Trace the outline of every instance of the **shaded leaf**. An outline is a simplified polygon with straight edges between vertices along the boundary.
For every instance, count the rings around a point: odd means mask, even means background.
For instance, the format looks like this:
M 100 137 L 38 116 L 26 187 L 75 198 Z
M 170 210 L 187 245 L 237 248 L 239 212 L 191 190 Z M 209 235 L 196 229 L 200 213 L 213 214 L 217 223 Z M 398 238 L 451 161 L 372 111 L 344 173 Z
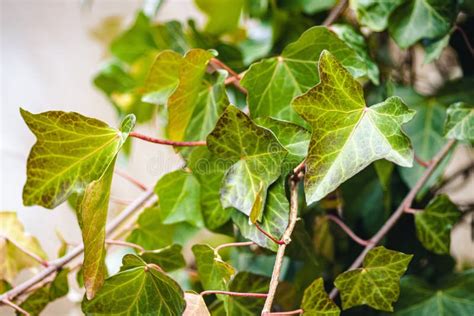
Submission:
M 444 129 L 446 137 L 459 140 L 463 140 L 474 141 L 474 106 L 467 104 L 463 102 L 458 102 L 450 105 L 447 111 L 447 116 Z
M 190 293 L 185 293 L 184 295 L 186 302 L 186 308 L 183 314 L 183 316 L 210 316 L 210 314 L 205 302 L 204 301 L 202 296 L 198 294 Z
M 318 278 L 305 290 L 301 306 L 304 312 L 303 315 L 318 316 L 336 316 L 340 315 L 340 310 L 338 306 L 330 299 L 324 288 L 324 282 L 322 278 Z
M 30 152 L 27 165 L 27 181 L 23 189 L 23 201 L 26 206 L 39 205 L 49 208 L 53 208 L 63 202 L 74 192 L 80 192 L 91 182 L 99 179 L 105 172 L 114 159 L 135 123 L 135 116 L 127 116 L 122 122 L 121 130 L 117 130 L 96 119 L 86 117 L 74 112 L 51 111 L 38 114 L 33 114 L 21 108 L 21 114 L 28 126 L 38 139 Z
M 394 10 L 404 2 L 404 0 L 386 0 L 382 1 L 376 0 L 358 0 L 354 1 L 351 1 L 351 5 L 356 12 L 358 20 L 361 24 L 367 26 L 374 31 L 383 31 L 388 25 L 388 21 L 391 14 Z
M 185 260 L 182 254 L 182 246 L 175 244 L 164 248 L 156 250 L 150 251 L 146 251 L 140 254 L 140 257 L 147 263 L 156 264 L 166 272 L 170 272 L 178 269 L 185 268 L 186 264 Z
M 338 61 L 329 52 L 325 51 L 321 55 L 319 67 L 322 82 L 302 96 L 295 98 L 292 104 L 295 110 L 314 128 L 306 160 L 305 191 L 308 204 L 318 201 L 335 189 L 343 182 L 360 171 L 372 162 L 384 158 L 403 166 L 412 166 L 413 155 L 410 141 L 401 129 L 401 125 L 413 117 L 414 111 L 408 109 L 399 97 L 392 97 L 383 102 L 368 108 L 365 104 L 362 87 Z
M 26 250 L 39 256 L 44 259 L 46 258 L 46 254 L 42 249 L 37 239 L 24 232 L 24 228 L 22 224 L 19 220 L 15 212 L 0 212 L 0 279 L 12 283 L 16 275 L 23 269 L 33 267 L 39 265 L 37 261 L 24 253 L 17 245 Z
M 334 283 L 341 294 L 342 306 L 344 310 L 359 305 L 368 305 L 374 309 L 386 311 L 393 311 L 392 303 L 397 301 L 400 291 L 399 283 L 400 277 L 404 274 L 413 255 L 408 255 L 387 249 L 382 246 L 378 246 L 369 251 L 364 259 L 363 267 L 348 271 L 341 274 L 337 277 Z
M 210 246 L 202 244 L 196 244 L 191 248 L 195 257 L 197 269 L 202 286 L 206 290 L 227 290 L 229 282 L 235 272 L 234 268 L 222 260 L 220 256 Z
M 265 300 L 264 298 L 247 297 L 227 296 L 224 305 L 228 316 L 258 315 L 262 310 Z M 264 293 L 268 293 L 270 279 L 269 278 L 245 272 L 239 272 L 232 280 L 229 286 L 229 291 L 236 292 Z
M 374 162 L 374 168 L 376 172 L 380 182 L 385 192 L 386 191 L 390 189 L 390 183 L 392 174 L 394 169 L 394 164 L 386 160 L 379 160 Z
M 135 255 L 127 254 L 123 259 L 123 269 L 118 273 L 105 280 L 104 286 L 98 292 L 94 299 L 90 300 L 84 299 L 82 303 L 82 310 L 87 315 L 181 315 L 185 308 L 184 293 L 177 283 L 172 279 L 163 273 L 151 267 L 148 267 L 145 262 Z
M 341 62 L 354 76 L 359 77 L 367 74 L 367 68 L 363 59 L 351 48 L 325 27 L 315 26 L 304 32 L 298 40 L 285 48 L 280 56 L 266 59 L 252 65 L 245 74 L 241 82 L 248 92 L 247 98 L 250 111 L 252 117 L 271 117 L 291 121 L 300 124 L 304 123 L 296 114 L 289 105 L 294 97 L 302 94 L 319 82 L 317 67 L 318 59 L 322 51 L 326 49 L 334 53 Z
M 432 41 L 431 43 L 425 46 L 425 52 L 424 63 L 427 64 L 439 58 L 443 50 L 449 45 L 450 35 L 449 33 L 440 39 Z
M 438 254 L 448 254 L 450 247 L 450 236 L 452 227 L 458 222 L 462 214 L 454 204 L 449 199 L 446 195 L 439 195 L 434 198 L 422 212 L 417 212 L 415 215 L 415 220 L 417 236 L 424 247 Z
M 197 7 L 209 17 L 205 27 L 205 31 L 217 35 L 231 32 L 237 29 L 240 17 L 244 4 L 244 0 L 195 0 Z

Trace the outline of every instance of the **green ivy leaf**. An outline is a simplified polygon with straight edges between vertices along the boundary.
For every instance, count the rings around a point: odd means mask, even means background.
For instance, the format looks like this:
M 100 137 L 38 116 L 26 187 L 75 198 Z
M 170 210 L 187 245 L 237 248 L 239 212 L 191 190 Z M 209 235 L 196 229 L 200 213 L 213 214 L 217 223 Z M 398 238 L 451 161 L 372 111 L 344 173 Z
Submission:
M 394 10 L 404 2 L 404 0 L 386 0 L 382 1 L 376 0 L 358 0 L 354 1 L 351 1 L 351 5 L 355 11 L 357 15 L 358 21 L 363 25 L 367 26 L 374 31 L 380 32 L 384 30 L 388 25 L 388 21 L 391 14 Z
M 163 176 L 157 183 L 155 187 L 155 192 L 158 196 L 161 210 L 160 214 L 162 223 L 165 224 L 171 224 L 181 222 L 186 222 L 199 227 L 203 227 L 203 220 L 201 212 L 201 206 L 200 202 L 201 196 L 200 189 L 200 185 L 194 175 L 184 170 L 177 170 Z
M 64 269 L 59 271 L 54 280 L 49 284 L 40 288 L 28 296 L 28 298 L 19 306 L 28 312 L 32 316 L 40 315 L 40 314 L 49 303 L 53 301 L 66 295 L 69 291 L 68 279 L 67 279 L 69 271 L 68 269 Z M 21 313 L 17 312 L 17 315 L 22 315 Z
M 222 260 L 220 256 L 210 246 L 202 244 L 197 244 L 192 247 L 192 250 L 196 260 L 196 264 L 200 280 L 202 285 L 205 290 L 227 290 L 230 279 L 235 273 L 234 268 L 230 265 Z
M 165 274 L 146 264 L 145 262 L 135 255 L 128 254 L 124 256 L 122 270 L 105 281 L 104 285 L 97 293 L 94 299 L 90 300 L 85 299 L 82 303 L 82 310 L 87 315 L 173 315 L 180 316 L 184 310 L 185 306 L 184 294 L 182 290 L 176 282 Z
M 202 296 L 198 294 L 190 293 L 185 293 L 186 308 L 183 314 L 183 316 L 210 316 L 210 314 L 205 302 Z
M 270 279 L 269 278 L 249 273 L 250 272 L 239 272 L 232 280 L 229 286 L 229 291 L 236 292 L 264 293 L 268 293 Z M 261 298 L 247 297 L 227 296 L 224 305 L 228 316 L 257 315 L 261 312 L 265 300 Z
M 27 166 L 27 181 L 23 189 L 23 201 L 25 205 L 40 205 L 51 209 L 63 202 L 74 192 L 78 192 L 85 189 L 88 184 L 100 178 L 105 172 L 114 159 L 135 123 L 135 117 L 131 115 L 124 118 L 120 131 L 112 128 L 98 120 L 86 117 L 74 112 L 51 111 L 38 114 L 33 114 L 21 108 L 20 113 L 30 129 L 38 139 L 29 154 Z
M 359 77 L 367 74 L 367 67 L 363 59 L 351 48 L 325 27 L 315 26 L 304 32 L 298 40 L 285 48 L 280 56 L 266 59 L 252 65 L 245 74 L 241 82 L 248 92 L 247 100 L 252 117 L 271 117 L 291 121 L 299 124 L 304 123 L 296 114 L 289 105 L 294 97 L 302 94 L 319 82 L 317 67 L 318 59 L 322 51 L 326 49 L 334 53 L 341 62 L 354 76 Z
M 425 281 L 413 276 L 407 276 L 401 279 L 401 293 L 400 298 L 395 307 L 395 316 L 411 316 L 426 315 L 449 316 L 453 315 L 460 316 L 469 316 L 474 314 L 474 270 L 470 269 L 460 274 L 441 279 L 436 286 L 429 285 Z
M 301 306 L 304 312 L 303 315 L 314 316 L 340 316 L 340 310 L 338 306 L 330 299 L 324 288 L 324 282 L 322 278 L 318 278 L 305 290 Z
M 374 168 L 376 172 L 380 182 L 385 192 L 389 192 L 390 186 L 391 178 L 394 168 L 394 164 L 386 160 L 379 160 L 374 162 Z
M 450 36 L 449 32 L 447 35 L 440 39 L 432 41 L 431 43 L 425 46 L 425 52 L 424 63 L 427 64 L 432 62 L 433 60 L 438 59 L 445 47 L 446 48 L 449 44 Z
M 24 228 L 22 224 L 19 220 L 15 212 L 0 212 L 0 279 L 12 283 L 17 274 L 23 269 L 33 267 L 39 265 L 37 261 L 28 256 L 17 247 L 17 245 L 35 254 L 44 259 L 46 258 L 46 254 L 42 249 L 38 241 L 35 237 L 30 236 L 24 232 Z
M 217 35 L 234 31 L 238 28 L 240 18 L 244 4 L 244 0 L 195 0 L 197 7 L 209 17 L 205 27 L 205 31 L 215 35 Z
M 386 249 L 382 245 L 369 251 L 366 256 L 363 263 L 363 267 L 342 273 L 336 279 L 334 283 L 341 294 L 342 304 L 344 310 L 359 305 L 368 305 L 374 309 L 386 311 L 393 311 L 392 303 L 397 300 L 400 292 L 399 283 L 400 277 L 404 274 L 413 256 Z
M 392 97 L 383 102 L 368 108 L 365 104 L 362 87 L 340 63 L 329 52 L 325 51 L 320 55 L 319 70 L 322 82 L 303 95 L 294 99 L 292 104 L 295 110 L 314 128 L 306 160 L 305 190 L 308 204 L 318 201 L 335 189 L 343 182 L 359 172 L 373 161 L 384 158 L 403 166 L 412 166 L 413 155 L 410 141 L 401 129 L 401 125 L 413 117 L 414 111 L 408 109 L 399 97 Z
M 182 246 L 180 245 L 174 244 L 167 247 L 161 249 L 150 251 L 146 251 L 140 254 L 140 257 L 147 263 L 156 264 L 166 272 L 170 272 L 178 269 L 185 268 L 186 264 L 185 260 L 182 254 Z
M 447 117 L 444 129 L 446 137 L 459 140 L 463 140 L 474 141 L 474 106 L 463 102 L 458 102 L 450 105 L 447 111 Z
M 288 221 L 289 203 L 285 191 L 285 177 L 281 176 L 275 183 L 271 185 L 268 191 L 268 195 L 263 212 L 263 216 L 260 225 L 264 230 L 276 238 L 280 238 L 288 225 Z M 234 224 L 238 226 L 241 233 L 244 237 L 253 241 L 261 246 L 276 252 L 278 248 L 277 244 L 262 233 L 253 225 L 249 223 L 247 216 L 237 211 L 233 211 L 232 218 Z
M 182 24 L 178 21 L 169 21 L 162 24 L 156 24 L 152 26 L 151 31 L 155 44 L 159 50 L 164 50 L 169 49 L 178 53 L 183 54 L 190 49 L 189 38 L 184 32 Z
M 226 170 L 221 164 L 219 159 L 208 150 L 207 147 L 200 147 L 193 150 L 189 158 L 189 167 L 199 182 L 201 187 L 201 207 L 202 213 L 206 227 L 212 230 L 214 230 L 222 226 L 229 221 L 231 215 L 231 211 L 223 209 L 220 199 L 220 189 Z
M 253 123 L 250 118 L 234 106 L 229 106 L 219 119 L 214 129 L 207 138 L 208 149 L 214 154 L 232 165 L 226 172 L 221 192 L 221 200 L 223 207 L 234 207 L 246 214 L 257 220 L 261 219 L 268 188 L 279 176 L 281 172 L 281 165 L 287 153 L 275 137 L 272 132 Z
M 448 0 L 444 1 L 432 0 L 410 0 L 405 2 L 396 9 L 390 17 L 389 22 L 389 30 L 391 35 L 401 48 L 406 48 L 425 38 L 432 39 L 440 38 L 446 35 L 450 30 L 458 11 L 458 5 L 456 0 Z
M 450 235 L 452 227 L 456 224 L 462 215 L 456 206 L 449 199 L 446 195 L 439 195 L 434 198 L 423 211 L 415 214 L 415 220 L 417 236 L 420 241 L 426 249 L 430 250 L 438 254 L 448 254 L 450 246 Z

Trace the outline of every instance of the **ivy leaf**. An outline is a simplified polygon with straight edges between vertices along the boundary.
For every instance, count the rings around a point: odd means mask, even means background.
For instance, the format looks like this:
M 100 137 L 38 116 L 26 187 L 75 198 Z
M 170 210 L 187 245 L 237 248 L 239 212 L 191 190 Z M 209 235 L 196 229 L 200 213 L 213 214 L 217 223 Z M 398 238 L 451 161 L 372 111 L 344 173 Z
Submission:
M 271 117 L 294 122 L 299 124 L 304 123 L 296 114 L 289 105 L 294 97 L 302 94 L 319 82 L 317 67 L 318 59 L 322 51 L 326 49 L 334 53 L 341 62 L 354 76 L 359 77 L 367 74 L 367 67 L 363 59 L 345 43 L 325 27 L 315 26 L 304 32 L 298 40 L 285 48 L 280 56 L 266 59 L 252 65 L 245 74 L 241 82 L 248 92 L 247 100 L 252 117 Z
M 282 236 L 288 225 L 288 221 L 289 203 L 285 191 L 285 177 L 282 177 L 270 186 L 266 203 L 263 212 L 263 216 L 260 225 L 264 230 L 276 238 L 278 238 Z M 246 238 L 251 240 L 261 246 L 276 252 L 278 248 L 277 244 L 262 233 L 255 226 L 250 224 L 247 217 L 239 211 L 233 211 L 232 218 L 234 224 L 238 226 L 241 234 Z
M 200 147 L 193 150 L 189 158 L 189 167 L 199 182 L 201 187 L 201 209 L 205 224 L 205 226 L 211 230 L 214 230 L 222 226 L 230 220 L 231 212 L 223 208 L 220 199 L 220 189 L 225 173 L 225 168 L 221 165 L 220 160 L 207 149 L 207 147 Z
M 287 153 L 275 137 L 272 132 L 253 123 L 250 118 L 234 106 L 229 106 L 219 119 L 214 129 L 207 138 L 208 149 L 215 155 L 233 164 L 226 172 L 221 192 L 221 200 L 223 207 L 234 207 L 246 214 L 257 220 L 261 219 L 268 188 L 279 176 L 281 172 L 281 165 Z
M 18 245 L 28 251 L 35 254 L 44 259 L 46 258 L 46 255 L 42 249 L 38 241 L 35 237 L 30 236 L 24 232 L 24 227 L 18 219 L 16 212 L 0 212 L 0 280 L 5 280 L 9 283 L 12 283 L 17 273 L 23 269 L 33 267 L 39 264 L 36 260 L 28 256 L 17 247 Z
M 197 7 L 209 17 L 205 27 L 205 31 L 215 35 L 232 32 L 238 28 L 239 21 L 244 4 L 244 0 L 195 0 Z
M 228 285 L 231 278 L 235 273 L 234 268 L 230 265 L 222 260 L 221 258 L 210 246 L 202 244 L 196 244 L 191 248 L 195 257 L 197 269 L 202 286 L 206 290 L 227 290 Z
M 186 266 L 185 260 L 182 254 L 182 246 L 180 245 L 174 244 L 167 247 L 161 249 L 150 251 L 146 251 L 139 255 L 146 263 L 156 264 L 166 272 L 170 272 L 175 270 L 180 269 Z
M 392 12 L 405 1 L 403 0 L 386 0 L 382 1 L 374 0 L 359 0 L 355 1 L 351 1 L 351 5 L 355 11 L 357 15 L 358 21 L 363 25 L 367 26 L 374 31 L 378 32 L 382 31 L 387 27 L 389 18 Z
M 453 0 L 442 1 L 432 0 L 410 0 L 405 2 L 396 9 L 390 17 L 389 22 L 389 30 L 391 35 L 401 48 L 406 48 L 425 38 L 431 39 L 440 38 L 446 35 L 450 30 L 458 11 L 457 1 Z
M 74 112 L 51 111 L 38 114 L 33 114 L 21 108 L 20 113 L 30 129 L 37 136 L 37 141 L 30 152 L 27 165 L 27 181 L 23 189 L 23 201 L 26 206 L 35 205 L 40 205 L 51 209 L 63 202 L 74 192 L 82 191 L 91 182 L 99 179 L 106 171 L 127 138 L 130 131 L 134 126 L 136 118 L 132 115 L 125 117 L 121 124 L 121 130 L 117 130 L 96 119 L 86 117 Z
M 432 42 L 425 46 L 425 51 L 424 64 L 426 64 L 430 63 L 434 60 L 439 58 L 443 50 L 449 45 L 450 35 L 449 33 L 440 39 L 432 41 Z
M 397 300 L 400 292 L 399 283 L 400 277 L 404 274 L 413 255 L 408 255 L 387 249 L 382 246 L 374 248 L 367 253 L 363 263 L 363 267 L 342 273 L 336 279 L 334 283 L 341 294 L 342 304 L 344 310 L 356 306 L 365 304 L 377 310 L 389 311 L 393 311 L 392 303 Z
M 160 215 L 163 224 L 171 224 L 185 221 L 191 224 L 199 227 L 203 227 L 203 220 L 201 212 L 200 196 L 200 185 L 194 175 L 184 170 L 177 170 L 163 176 L 157 183 L 155 187 L 155 192 L 158 196 L 161 210 Z
M 305 290 L 301 306 L 304 312 L 303 315 L 318 316 L 340 316 L 340 310 L 338 306 L 330 299 L 324 288 L 324 282 L 322 278 L 318 278 Z
M 417 236 L 420 241 L 426 249 L 430 250 L 438 254 L 448 254 L 450 246 L 450 235 L 452 227 L 456 224 L 462 215 L 456 206 L 449 199 L 446 195 L 438 195 L 428 205 L 424 211 L 415 214 L 415 220 Z
M 185 33 L 184 33 L 182 24 L 178 21 L 169 21 L 162 24 L 156 24 L 152 26 L 151 31 L 155 44 L 159 50 L 164 50 L 169 49 L 178 53 L 183 54 L 190 49 L 189 39 Z
M 410 141 L 401 129 L 401 125 L 413 117 L 414 111 L 408 109 L 399 97 L 392 97 L 383 102 L 368 108 L 365 104 L 362 87 L 338 61 L 329 52 L 325 51 L 320 55 L 319 70 L 322 82 L 302 96 L 295 98 L 292 104 L 295 110 L 313 127 L 313 131 L 306 161 L 305 190 L 308 204 L 318 201 L 335 189 L 343 182 L 360 171 L 372 162 L 384 158 L 403 166 L 412 166 L 413 155 Z
M 400 298 L 395 307 L 396 312 L 393 315 L 400 316 L 410 316 L 427 315 L 448 316 L 453 315 L 466 316 L 473 315 L 474 311 L 474 270 L 470 269 L 460 274 L 441 279 L 436 286 L 429 285 L 425 281 L 413 276 L 408 276 L 401 279 L 401 293 Z
M 458 102 L 450 105 L 447 111 L 447 118 L 445 124 L 445 136 L 452 139 L 474 141 L 474 106 L 463 102 Z
M 84 299 L 82 303 L 82 310 L 87 315 L 177 315 L 181 315 L 185 307 L 184 293 L 177 283 L 172 279 L 163 273 L 150 266 L 138 257 L 134 255 L 129 254 L 124 256 L 122 263 L 122 270 L 105 281 L 104 285 L 97 293 L 94 299 L 90 300 Z
M 69 269 L 64 269 L 59 271 L 54 280 L 49 284 L 40 288 L 31 294 L 20 306 L 22 308 L 28 312 L 31 316 L 39 315 L 49 303 L 55 300 L 64 296 L 69 292 L 68 277 Z M 22 315 L 18 311 L 16 315 Z
M 210 314 L 205 302 L 202 296 L 198 294 L 190 293 L 185 293 L 184 295 L 186 303 L 186 308 L 183 314 L 183 316 L 210 316 Z
M 210 52 L 200 49 L 191 49 L 185 56 L 179 71 L 179 83 L 175 91 L 170 97 L 168 101 L 168 125 L 167 132 L 170 138 L 177 141 L 184 140 L 186 129 L 192 118 L 193 113 L 196 106 L 196 101 L 201 90 L 202 81 L 205 74 L 208 63 L 213 56 Z
M 236 292 L 264 293 L 268 293 L 270 279 L 259 275 L 252 274 L 248 272 L 239 272 L 232 280 L 229 286 L 229 291 Z M 261 312 L 265 300 L 261 298 L 247 297 L 227 296 L 224 305 L 228 316 L 257 315 Z

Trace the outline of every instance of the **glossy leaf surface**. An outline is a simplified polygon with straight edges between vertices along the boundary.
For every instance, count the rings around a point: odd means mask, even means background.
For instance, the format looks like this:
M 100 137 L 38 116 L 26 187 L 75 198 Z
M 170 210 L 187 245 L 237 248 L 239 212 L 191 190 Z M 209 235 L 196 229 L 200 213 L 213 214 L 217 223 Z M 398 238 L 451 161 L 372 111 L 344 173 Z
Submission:
M 461 102 L 450 105 L 447 111 L 447 117 L 445 125 L 445 136 L 452 139 L 474 141 L 474 106 Z

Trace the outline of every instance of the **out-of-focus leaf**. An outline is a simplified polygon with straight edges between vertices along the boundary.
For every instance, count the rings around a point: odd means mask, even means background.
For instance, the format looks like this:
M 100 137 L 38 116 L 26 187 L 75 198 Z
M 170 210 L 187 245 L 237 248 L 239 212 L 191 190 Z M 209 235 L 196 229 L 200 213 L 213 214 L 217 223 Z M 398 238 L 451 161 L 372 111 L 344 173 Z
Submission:
M 105 172 L 114 159 L 135 123 L 135 116 L 127 116 L 122 122 L 121 130 L 117 130 L 98 120 L 86 117 L 74 112 L 51 111 L 38 114 L 33 114 L 21 108 L 21 114 L 28 126 L 38 139 L 30 152 L 27 165 L 27 181 L 23 189 L 23 201 L 25 205 L 39 205 L 49 208 L 53 208 L 65 201 L 74 192 L 80 192 L 91 182 L 99 179 Z
M 205 290 L 227 290 L 231 278 L 235 273 L 234 268 L 222 260 L 218 254 L 210 246 L 202 244 L 195 244 L 192 248 L 196 261 L 196 264 L 200 280 L 202 285 Z
M 302 6 L 304 12 L 308 14 L 314 14 L 329 9 L 335 5 L 337 1 L 335 0 L 320 0 L 316 1 L 312 0 L 298 0 L 301 2 Z
M 162 272 L 147 264 L 137 256 L 128 254 L 124 256 L 122 263 L 123 265 L 121 271 L 106 280 L 103 287 L 99 291 L 93 300 L 84 299 L 82 303 L 82 310 L 87 315 L 126 315 L 130 316 L 147 315 L 174 315 L 179 316 L 183 313 L 185 306 L 184 293 L 178 284 L 172 279 Z
M 177 170 L 163 176 L 157 183 L 155 187 L 155 192 L 158 196 L 161 210 L 160 215 L 163 224 L 171 224 L 181 222 L 186 222 L 199 227 L 203 226 L 203 220 L 201 212 L 201 200 L 200 185 L 193 174 L 185 171 L 186 170 Z
M 400 298 L 395 306 L 395 313 L 392 315 L 401 316 L 413 316 L 426 315 L 449 316 L 453 315 L 460 316 L 469 316 L 474 314 L 474 270 L 471 269 L 457 275 L 450 276 L 440 280 L 436 286 L 429 285 L 421 279 L 414 276 L 407 276 L 401 279 L 401 293 Z
M 6 281 L 4 280 L 0 280 L 0 294 L 2 294 L 12 289 L 11 285 Z
M 164 50 L 169 49 L 178 53 L 183 54 L 191 48 L 189 41 L 189 37 L 184 33 L 183 27 L 181 23 L 177 21 L 169 21 L 163 24 L 156 24 L 151 28 L 151 32 L 155 43 L 159 50 Z
M 202 296 L 198 294 L 190 293 L 185 293 L 184 296 L 186 303 L 186 308 L 183 314 L 183 316 L 210 316 L 210 314 L 205 302 L 204 301 Z
M 324 288 L 324 282 L 322 278 L 318 278 L 305 290 L 301 307 L 304 311 L 303 315 L 316 316 L 340 316 L 340 310 L 338 306 L 330 299 Z
M 232 280 L 229 286 L 229 291 L 236 292 L 265 293 L 267 293 L 270 280 L 269 278 L 245 272 L 239 272 Z M 224 304 L 228 316 L 257 315 L 261 312 L 265 300 L 261 298 L 247 297 L 227 296 Z
M 314 240 L 315 248 L 318 254 L 330 262 L 334 261 L 335 254 L 334 237 L 331 232 L 330 225 L 329 221 L 326 216 L 320 216 L 316 218 L 314 232 Z
M 15 212 L 0 212 L 0 279 L 12 283 L 17 273 L 23 269 L 33 267 L 39 265 L 37 261 L 27 255 L 18 248 L 17 245 L 26 250 L 37 255 L 45 260 L 46 256 L 37 239 L 25 233 L 24 228 L 20 221 L 19 221 Z
M 266 59 L 252 65 L 245 74 L 241 82 L 248 92 L 248 101 L 251 117 L 271 117 L 291 121 L 300 124 L 304 123 L 289 106 L 294 97 L 302 94 L 312 87 L 320 80 L 317 69 L 318 59 L 324 49 L 331 51 L 354 76 L 359 77 L 367 74 L 367 67 L 363 59 L 351 48 L 325 27 L 315 26 L 303 33 L 299 39 L 285 48 L 280 56 Z
M 368 305 L 374 309 L 386 311 L 393 311 L 392 303 L 397 300 L 400 292 L 400 277 L 404 274 L 413 256 L 386 249 L 382 245 L 369 251 L 366 256 L 363 263 L 363 267 L 348 271 L 341 274 L 337 277 L 334 283 L 341 294 L 342 304 L 343 310 L 360 305 Z
M 151 264 L 156 264 L 166 272 L 170 272 L 175 270 L 180 269 L 186 266 L 185 260 L 182 254 L 182 246 L 175 244 L 164 248 L 156 250 L 143 252 L 140 256 L 146 263 Z
M 432 62 L 433 60 L 438 59 L 442 52 L 444 48 L 448 46 L 450 38 L 450 34 L 447 34 L 447 35 L 440 39 L 432 41 L 431 43 L 426 46 L 425 47 L 425 52 L 424 63 L 427 64 Z
M 445 134 L 446 137 L 454 139 L 461 140 L 474 141 L 474 106 L 463 102 L 458 102 L 450 105 L 447 111 L 447 116 L 444 128 Z
M 303 95 L 294 99 L 292 104 L 295 110 L 314 128 L 306 160 L 305 191 L 308 204 L 318 201 L 337 188 L 340 184 L 360 171 L 372 162 L 383 158 L 403 166 L 412 166 L 413 154 L 409 138 L 403 133 L 401 126 L 413 117 L 414 111 L 408 109 L 400 98 L 392 97 L 383 102 L 370 107 L 366 107 L 361 86 L 330 52 L 324 51 L 321 55 L 319 69 L 322 82 Z
M 388 191 L 390 187 L 390 182 L 392 173 L 394 169 L 394 164 L 389 161 L 385 160 L 379 160 L 374 162 L 374 168 L 376 172 L 384 191 Z
M 438 254 L 448 254 L 450 247 L 450 236 L 452 227 L 458 222 L 462 214 L 454 204 L 449 199 L 446 195 L 439 195 L 433 199 L 423 211 L 415 214 L 415 220 L 417 236 L 424 247 Z
M 233 164 L 226 172 L 221 192 L 221 200 L 223 207 L 234 207 L 243 213 L 250 216 L 252 212 L 257 221 L 261 219 L 267 194 L 267 188 L 280 176 L 282 163 L 287 153 L 275 137 L 272 132 L 255 124 L 250 118 L 234 106 L 229 106 L 219 119 L 214 129 L 207 138 L 208 147 L 211 152 L 228 163 Z
M 376 0 L 355 0 L 351 1 L 351 5 L 355 11 L 357 15 L 358 21 L 363 25 L 367 26 L 371 29 L 378 32 L 384 30 L 388 25 L 388 21 L 391 13 L 399 6 L 405 1 L 403 0 L 386 0 L 382 1 Z
M 206 32 L 217 35 L 231 32 L 237 29 L 244 4 L 244 0 L 195 0 L 197 7 L 209 17 L 205 28 Z

